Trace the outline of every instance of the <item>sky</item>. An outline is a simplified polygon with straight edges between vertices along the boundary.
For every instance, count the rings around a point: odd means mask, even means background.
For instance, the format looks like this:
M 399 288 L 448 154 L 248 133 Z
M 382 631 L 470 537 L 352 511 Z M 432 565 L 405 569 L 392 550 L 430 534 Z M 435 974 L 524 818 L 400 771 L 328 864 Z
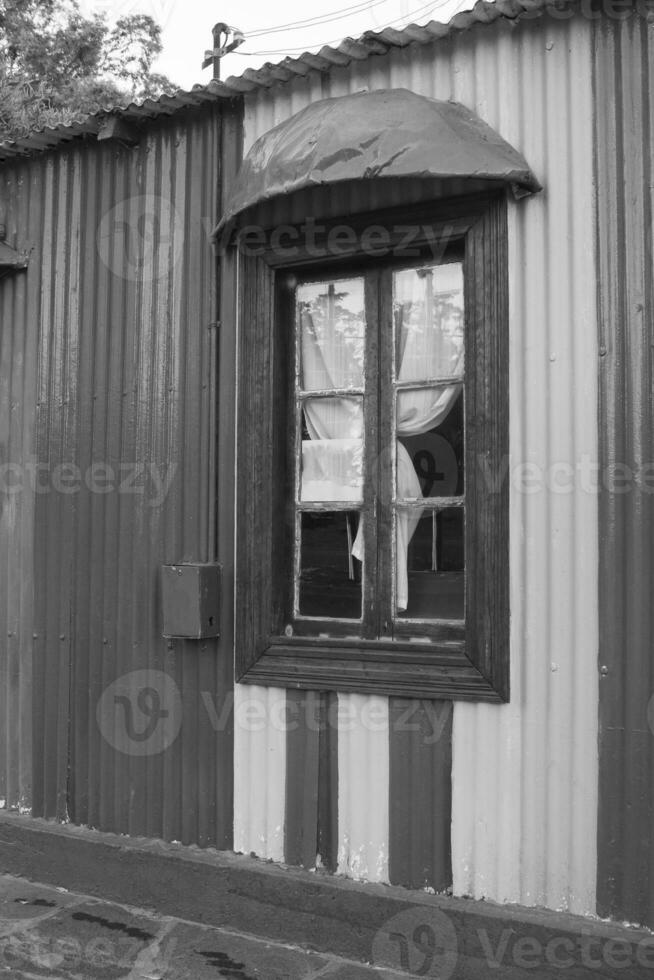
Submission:
M 267 0 L 226 0 L 220 4 L 204 0 L 78 0 L 83 13 L 105 12 L 110 22 L 121 16 L 138 13 L 150 14 L 162 27 L 163 54 L 155 66 L 181 88 L 189 88 L 196 83 L 207 83 L 212 77 L 211 69 L 201 70 L 205 49 L 211 48 L 211 29 L 215 22 L 222 21 L 242 31 L 248 38 L 239 50 L 250 54 L 232 53 L 224 58 L 221 68 L 222 78 L 240 74 L 248 67 L 255 68 L 267 61 L 278 62 L 288 54 L 295 55 L 305 50 L 317 51 L 324 44 L 335 44 L 346 36 L 356 37 L 367 30 L 380 30 L 388 25 L 399 28 L 413 22 L 423 24 L 433 20 L 447 21 L 456 11 L 472 7 L 471 0 L 353 0 L 314 0 L 309 4 L 301 0 L 284 0 L 274 5 Z M 320 21 L 311 25 L 285 26 L 309 20 Z M 273 33 L 254 33 L 271 29 Z

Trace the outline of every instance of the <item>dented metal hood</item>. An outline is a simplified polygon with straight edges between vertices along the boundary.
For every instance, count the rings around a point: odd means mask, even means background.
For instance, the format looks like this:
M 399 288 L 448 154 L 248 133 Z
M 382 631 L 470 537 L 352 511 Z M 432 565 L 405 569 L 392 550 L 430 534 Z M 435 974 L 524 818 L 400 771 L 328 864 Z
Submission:
M 265 134 L 255 142 L 243 162 L 215 235 L 232 224 L 243 211 L 264 201 L 310 187 L 347 181 L 386 178 L 475 178 L 511 185 L 519 195 L 537 192 L 541 187 L 522 155 L 476 115 L 459 103 L 435 100 L 400 88 L 326 99 L 313 103 Z

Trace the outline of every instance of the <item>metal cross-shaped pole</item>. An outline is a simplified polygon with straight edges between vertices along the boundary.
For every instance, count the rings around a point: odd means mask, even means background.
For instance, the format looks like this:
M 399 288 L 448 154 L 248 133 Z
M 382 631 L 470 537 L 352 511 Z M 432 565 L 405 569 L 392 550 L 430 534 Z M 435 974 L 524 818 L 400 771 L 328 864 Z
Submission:
M 219 21 L 212 29 L 213 41 L 213 50 L 205 50 L 205 57 L 202 65 L 203 69 L 213 65 L 213 79 L 220 79 L 220 62 L 223 57 L 245 42 L 245 36 L 241 31 Z

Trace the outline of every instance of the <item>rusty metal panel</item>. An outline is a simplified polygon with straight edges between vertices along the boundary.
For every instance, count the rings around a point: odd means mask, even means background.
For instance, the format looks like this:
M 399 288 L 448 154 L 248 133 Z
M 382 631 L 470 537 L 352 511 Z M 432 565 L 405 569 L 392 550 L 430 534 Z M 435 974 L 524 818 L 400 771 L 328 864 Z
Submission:
M 217 430 L 215 416 L 218 374 L 215 261 L 208 239 L 219 209 L 221 115 L 212 105 L 150 126 L 138 145 L 130 150 L 113 143 L 78 145 L 17 166 L 28 211 L 38 217 L 37 249 L 27 270 L 39 300 L 32 322 L 39 324 L 36 447 L 42 485 L 35 497 L 34 583 L 36 604 L 28 636 L 34 635 L 33 812 L 107 830 L 223 847 L 231 846 L 232 802 L 232 614 L 223 639 L 165 641 L 162 635 L 160 565 L 216 562 L 220 545 L 226 556 L 225 579 L 232 582 L 231 541 L 216 541 Z
M 452 783 L 452 869 L 455 894 L 595 913 L 596 877 L 598 646 L 597 549 L 597 498 L 584 484 L 584 460 L 592 469 L 597 459 L 597 377 L 596 274 L 593 248 L 591 25 L 588 19 L 549 16 L 545 11 L 540 21 L 509 24 L 502 16 L 484 26 L 466 21 L 466 30 L 448 32 L 435 42 L 398 47 L 383 55 L 350 62 L 245 96 L 245 153 L 258 137 L 314 100 L 398 86 L 435 99 L 454 99 L 475 112 L 525 157 L 545 187 L 544 193 L 509 209 L 511 454 L 507 477 L 511 479 L 512 703 L 506 706 L 454 705 Z M 343 836 L 372 810 L 361 778 L 369 762 L 387 773 L 389 749 L 360 731 L 339 736 L 339 833 Z M 393 194 L 380 202 L 345 188 L 333 192 L 333 209 L 342 215 L 403 202 Z M 344 859 L 339 870 L 375 877 L 380 872 L 373 859 L 358 866 Z M 534 463 L 541 483 L 522 492 L 520 466 Z M 307 216 L 321 191 L 298 197 L 300 213 Z M 561 491 L 552 484 L 571 468 L 575 478 Z M 378 857 L 388 853 L 388 843 L 375 836 Z M 381 808 L 380 780 L 371 796 Z M 366 847 L 363 827 L 358 847 Z M 416 200 L 426 190 L 415 187 Z
M 597 206 L 601 360 L 600 383 L 600 462 L 603 468 L 617 467 L 627 478 L 600 491 L 600 744 L 598 866 L 598 913 L 654 927 L 654 701 L 652 592 L 654 588 L 654 499 L 651 492 L 652 448 L 654 441 L 652 346 L 652 322 L 654 318 L 652 160 L 654 148 L 654 102 L 651 95 L 654 76 L 654 25 L 641 15 L 622 20 L 604 20 L 596 26 L 594 55 Z

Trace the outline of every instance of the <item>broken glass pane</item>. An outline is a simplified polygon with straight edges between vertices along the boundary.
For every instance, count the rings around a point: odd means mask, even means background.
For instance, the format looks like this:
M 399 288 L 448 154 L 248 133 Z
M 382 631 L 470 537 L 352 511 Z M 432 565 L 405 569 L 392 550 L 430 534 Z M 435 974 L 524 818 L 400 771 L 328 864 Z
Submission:
M 359 512 L 340 511 L 336 512 L 302 512 L 301 517 L 299 603 L 299 615 L 324 618 L 357 619 L 361 618 L 361 564 L 351 553 L 359 522 Z
M 397 528 L 396 597 L 397 615 L 401 618 L 428 620 L 460 620 L 464 618 L 465 578 L 464 573 L 464 508 L 448 508 L 441 511 L 408 509 L 400 506 L 397 510 Z

